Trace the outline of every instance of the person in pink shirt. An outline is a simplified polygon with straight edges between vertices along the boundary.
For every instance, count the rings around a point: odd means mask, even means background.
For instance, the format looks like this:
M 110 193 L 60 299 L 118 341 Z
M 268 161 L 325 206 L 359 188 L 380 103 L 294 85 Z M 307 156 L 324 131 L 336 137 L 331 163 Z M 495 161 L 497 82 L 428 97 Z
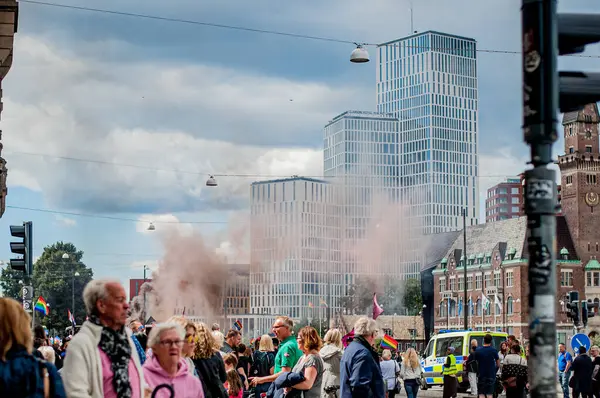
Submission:
M 97 279 L 89 282 L 84 289 L 83 296 L 88 318 L 83 324 L 79 332 L 73 336 L 66 354 L 62 372 L 65 390 L 69 398 L 143 398 L 143 372 L 136 348 L 131 338 L 131 331 L 125 327 L 129 306 L 127 296 L 123 287 L 117 280 Z
M 204 398 L 203 388 L 199 378 L 190 373 L 188 369 L 188 365 L 185 359 L 182 355 L 182 348 L 184 344 L 185 332 L 182 326 L 176 323 L 164 323 L 154 326 L 148 338 L 148 346 L 152 348 L 153 356 L 146 361 L 143 367 L 145 380 L 147 385 L 146 395 L 150 395 L 156 388 L 162 384 L 167 384 L 173 387 L 175 398 Z M 170 398 L 170 392 L 166 389 L 158 390 L 155 398 Z

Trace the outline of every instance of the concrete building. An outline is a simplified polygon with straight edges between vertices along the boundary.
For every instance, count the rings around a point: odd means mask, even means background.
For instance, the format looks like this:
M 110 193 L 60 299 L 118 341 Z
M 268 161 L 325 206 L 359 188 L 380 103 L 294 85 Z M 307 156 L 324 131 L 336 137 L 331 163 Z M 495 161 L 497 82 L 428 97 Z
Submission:
M 517 218 L 524 215 L 523 206 L 523 192 L 522 179 L 517 177 L 505 181 L 495 185 L 487 190 L 487 196 L 485 204 L 486 218 L 486 222 L 491 222 L 504 220 L 513 218 Z
M 342 271 L 337 209 L 335 205 L 333 186 L 325 181 L 300 177 L 286 179 L 256 182 L 251 185 L 251 257 L 250 280 L 250 306 L 252 314 L 285 314 L 295 319 L 326 318 L 328 308 L 339 309 L 338 302 L 343 293 L 343 288 L 349 281 L 347 273 Z
M 428 31 L 378 45 L 377 53 L 377 112 L 390 113 L 399 119 L 399 167 L 401 199 L 412 204 L 412 216 L 416 217 L 425 234 L 429 234 L 454 230 L 462 228 L 462 210 L 467 209 L 468 225 L 476 225 L 479 219 L 478 158 L 478 108 L 476 43 L 474 39 L 432 31 Z
M 340 215 L 339 223 L 343 247 L 355 248 L 367 245 L 374 240 L 378 240 L 380 244 L 369 245 L 375 254 L 369 259 L 361 259 L 356 255 L 345 255 L 342 259 L 342 267 L 349 276 L 348 283 L 354 283 L 354 278 L 360 274 L 376 274 L 404 278 L 418 278 L 419 263 L 403 261 L 399 255 L 406 252 L 398 249 L 398 242 L 404 242 L 400 233 L 401 229 L 408 231 L 411 227 L 401 224 L 411 222 L 400 218 L 402 210 L 399 199 L 399 175 L 398 120 L 393 115 L 359 111 L 346 111 L 332 119 L 324 128 L 324 171 L 326 179 L 334 185 L 336 193 L 334 199 Z M 376 239 L 372 231 L 379 226 L 383 227 L 385 218 L 385 229 L 391 232 L 384 238 Z
M 462 311 L 469 310 L 469 327 L 475 330 L 503 330 L 522 339 L 528 339 L 528 282 L 527 223 L 526 216 L 511 219 L 467 227 L 467 288 L 468 300 L 464 302 L 464 272 L 463 239 L 461 233 L 433 272 L 434 278 L 434 300 L 436 307 L 434 311 L 435 330 L 464 328 Z M 567 336 L 572 335 L 572 324 L 566 315 L 564 303 L 566 294 L 572 290 L 584 291 L 583 267 L 576 254 L 573 240 L 565 216 L 557 216 L 557 278 L 559 282 L 556 296 L 557 308 L 557 333 L 560 341 L 567 341 Z
M 224 312 L 228 315 L 250 314 L 250 264 L 230 264 L 230 278 L 226 281 L 225 288 L 225 301 L 223 306 Z
M 13 59 L 14 36 L 17 31 L 18 25 L 18 11 L 19 9 L 18 2 L 14 0 L 0 0 L 0 116 L 3 110 L 2 95 L 2 83 L 12 65 Z M 7 190 L 7 175 L 6 160 L 1 157 L 1 152 L 4 146 L 0 143 L 0 218 L 4 214 L 5 210 Z M 0 129 L 0 141 L 2 137 L 2 132 Z

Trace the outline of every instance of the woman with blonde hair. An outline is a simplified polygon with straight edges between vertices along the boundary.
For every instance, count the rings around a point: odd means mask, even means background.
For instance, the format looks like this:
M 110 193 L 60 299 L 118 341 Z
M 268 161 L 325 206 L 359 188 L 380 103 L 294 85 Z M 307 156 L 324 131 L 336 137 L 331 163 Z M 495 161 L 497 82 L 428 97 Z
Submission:
M 196 327 L 195 346 L 193 358 L 194 364 L 204 388 L 204 392 L 205 398 L 227 398 L 228 394 L 224 387 L 224 383 L 227 381 L 227 377 L 223 360 L 219 352 L 219 347 L 209 327 L 203 323 L 196 323 Z
M 403 359 L 400 372 L 400 376 L 404 381 L 404 385 L 408 398 L 416 398 L 419 390 L 419 382 L 422 373 L 419 358 L 414 348 L 409 348 L 406 352 Z
M 272 338 L 267 334 L 260 337 L 258 350 L 253 353 L 253 362 L 250 371 L 249 378 L 264 377 L 273 375 L 275 359 L 274 347 Z M 272 383 L 273 382 L 266 382 L 261 384 L 257 384 L 255 390 L 255 396 L 260 397 L 260 393 L 266 393 L 269 389 Z
M 22 309 L 22 304 L 10 298 L 0 298 L 0 397 L 25 397 L 41 395 L 48 398 L 66 398 L 62 380 L 55 366 L 48 362 L 38 359 L 32 355 L 33 349 L 33 338 L 31 330 L 31 317 Z
M 343 346 L 341 341 L 342 335 L 338 329 L 330 329 L 325 335 L 324 340 L 324 344 L 319 353 L 324 362 L 324 369 L 322 385 L 321 398 L 335 397 L 335 392 L 329 393 L 325 392 L 328 387 L 335 386 L 339 386 L 340 366 L 343 350 Z

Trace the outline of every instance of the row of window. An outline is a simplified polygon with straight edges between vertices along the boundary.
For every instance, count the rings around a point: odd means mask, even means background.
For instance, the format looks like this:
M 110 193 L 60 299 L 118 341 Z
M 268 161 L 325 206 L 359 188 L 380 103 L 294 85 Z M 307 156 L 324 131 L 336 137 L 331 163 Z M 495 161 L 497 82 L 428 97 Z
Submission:
M 441 317 L 458 317 L 462 316 L 463 311 L 467 310 L 471 316 L 487 316 L 492 315 L 497 316 L 502 314 L 503 308 L 502 302 L 496 297 L 488 297 L 485 301 L 480 298 L 477 299 L 473 306 L 471 299 L 467 300 L 467 309 L 463 308 L 463 302 L 462 298 L 457 301 L 454 299 L 448 299 L 444 300 L 439 304 L 438 311 L 438 315 Z M 504 311 L 505 309 L 507 315 L 512 315 L 514 312 L 514 304 L 521 301 L 518 299 L 514 300 L 512 296 L 509 296 L 506 301 Z
M 590 185 L 595 185 L 598 183 L 598 179 L 596 174 L 585 174 L 585 182 Z M 566 186 L 567 185 L 571 185 L 573 182 L 573 175 L 569 175 L 565 177 Z

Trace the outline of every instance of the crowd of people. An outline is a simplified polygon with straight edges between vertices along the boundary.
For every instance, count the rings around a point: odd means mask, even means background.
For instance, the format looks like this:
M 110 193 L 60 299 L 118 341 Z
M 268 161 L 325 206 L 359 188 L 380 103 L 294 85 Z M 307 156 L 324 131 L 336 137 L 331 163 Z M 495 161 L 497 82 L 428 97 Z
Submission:
M 242 334 L 234 328 L 223 334 L 218 326 L 192 322 L 184 317 L 176 316 L 147 328 L 136 320 L 128 319 L 129 305 L 124 287 L 117 281 L 99 279 L 89 282 L 82 293 L 88 317 L 76 334 L 61 343 L 50 341 L 42 327 L 31 328 L 31 318 L 19 302 L 9 298 L 0 298 L 0 396 L 42 398 L 193 398 L 294 397 L 319 398 L 394 397 L 402 378 L 409 397 L 415 397 L 421 369 L 416 352 L 411 349 L 407 351 L 401 365 L 392 359 L 390 351 L 384 351 L 381 358 L 373 346 L 378 330 L 374 320 L 363 316 L 354 324 L 354 339 L 344 348 L 340 330 L 330 329 L 322 340 L 317 331 L 310 326 L 302 327 L 295 334 L 293 320 L 284 316 L 277 318 L 272 327 L 272 334 L 266 334 L 252 342 L 252 348 L 242 344 Z
M 576 354 L 575 359 L 566 349 L 565 344 L 561 343 L 559 346 L 559 353 L 557 361 L 559 376 L 559 382 L 561 386 L 564 398 L 570 398 L 570 388 L 574 398 L 579 398 L 580 396 L 584 398 L 600 398 L 600 348 L 597 346 L 590 346 L 589 355 L 585 346 L 580 346 Z
M 128 319 L 129 306 L 125 290 L 119 282 L 108 280 L 93 280 L 85 287 L 83 296 L 88 316 L 78 333 L 62 342 L 50 341 L 42 327 L 31 328 L 31 318 L 17 301 L 7 298 L 0 299 L 0 397 L 61 398 L 266 398 L 293 397 L 316 398 L 394 398 L 403 386 L 409 398 L 417 398 L 422 376 L 419 358 L 415 350 L 410 348 L 399 358 L 387 349 L 380 356 L 374 346 L 379 331 L 373 319 L 362 317 L 354 324 L 354 337 L 343 345 L 340 330 L 330 328 L 322 340 L 315 328 L 304 326 L 295 333 L 293 321 L 284 315 L 275 319 L 271 332 L 252 341 L 250 348 L 243 343 L 240 331 L 232 329 L 223 334 L 217 323 L 211 326 L 176 316 L 147 328 L 137 320 Z M 513 335 L 497 349 L 492 346 L 492 336 L 488 334 L 483 337 L 483 347 L 477 347 L 477 340 L 471 341 L 471 353 L 464 365 L 469 378 L 471 394 L 483 398 L 490 398 L 505 390 L 507 398 L 523 398 L 527 390 L 527 353 Z M 590 357 L 583 346 L 574 359 L 560 344 L 558 363 L 559 375 L 565 398 L 569 398 L 569 388 L 573 389 L 573 397 L 599 397 L 600 350 L 593 346 Z M 443 367 L 444 398 L 456 398 L 458 371 L 453 347 L 448 347 L 446 360 Z

